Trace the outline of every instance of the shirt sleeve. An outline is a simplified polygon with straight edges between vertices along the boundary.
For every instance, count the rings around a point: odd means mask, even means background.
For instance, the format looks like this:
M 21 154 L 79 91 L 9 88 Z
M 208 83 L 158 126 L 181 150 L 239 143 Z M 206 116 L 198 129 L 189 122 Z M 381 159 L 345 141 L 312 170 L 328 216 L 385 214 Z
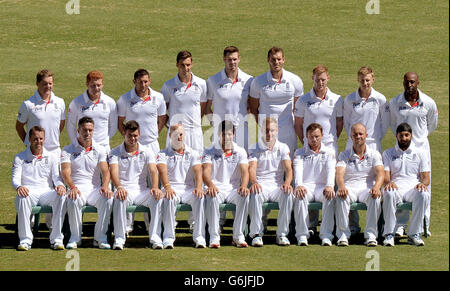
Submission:
M 158 107 L 157 112 L 158 116 L 166 115 L 166 105 L 164 101 L 164 97 L 161 95 L 160 94 L 159 103 L 160 103 Z
M 340 95 L 337 101 L 335 107 L 336 105 L 336 117 L 343 117 L 343 112 L 344 104 L 343 99 Z
M 51 173 L 52 181 L 54 185 L 54 187 L 60 186 L 64 186 L 64 183 L 60 175 L 59 166 L 59 161 L 57 158 L 57 157 L 50 155 L 49 159 L 51 160 Z
M 300 77 L 296 76 L 296 78 L 294 84 L 295 89 L 294 96 L 295 97 L 299 97 L 303 95 L 304 94 L 303 83 Z
M 213 98 L 214 93 L 215 89 L 214 83 L 212 79 L 210 78 L 208 78 L 206 82 L 207 88 L 207 100 L 212 100 Z
M 75 98 L 69 105 L 69 107 L 67 119 L 67 132 L 71 143 L 75 144 L 77 143 L 77 139 L 76 126 L 78 115 L 78 109 L 75 103 Z
M 390 119 L 389 104 L 384 96 L 381 97 L 384 97 L 380 99 L 380 109 L 379 116 L 381 123 L 381 133 L 380 138 L 383 139 L 383 138 L 386 134 L 389 127 Z
M 293 163 L 294 177 L 295 187 L 302 186 L 303 184 L 303 160 L 301 155 L 300 154 L 300 150 L 297 150 L 295 153 Z
M 380 166 L 384 166 L 383 163 L 382 157 L 380 153 L 377 151 L 376 150 L 373 156 L 374 163 L 373 166 L 375 167 Z
M 430 163 L 425 152 L 423 151 L 420 152 L 420 157 L 419 172 L 421 173 L 426 172 L 431 172 Z
M 350 134 L 350 126 L 352 111 L 353 107 L 350 100 L 352 95 L 352 94 L 349 95 L 345 97 L 343 104 L 343 109 L 344 123 L 344 127 L 349 136 Z
M 201 159 L 202 159 L 202 164 L 209 163 L 207 164 L 212 164 L 212 152 L 209 150 L 205 150 L 203 155 Z
M 161 94 L 163 94 L 164 100 L 165 103 L 169 103 L 170 101 L 170 94 L 168 86 L 164 83 L 161 89 Z
M 29 116 L 29 112 L 25 102 L 23 102 L 20 107 L 19 109 L 18 116 L 17 120 L 21 123 L 26 123 L 28 120 Z
M 202 92 L 201 93 L 200 98 L 200 102 L 207 102 L 207 96 L 208 92 L 207 88 L 206 81 L 204 81 L 200 83 L 200 87 Z
M 126 112 L 127 108 L 126 109 L 127 104 L 125 103 L 127 103 L 125 99 L 126 98 L 125 95 L 122 95 L 117 102 L 117 113 L 119 117 L 124 117 L 126 116 Z
M 118 164 L 118 154 L 117 152 L 119 151 L 111 151 L 109 155 L 108 156 L 108 163 L 111 164 Z
M 147 164 L 156 164 L 156 159 L 154 158 L 156 158 L 154 154 L 150 151 L 148 150 L 145 152 L 147 160 Z
M 390 160 L 391 160 L 389 156 L 388 150 L 387 150 L 383 152 L 382 157 L 382 161 L 384 166 L 384 170 L 386 171 L 390 171 Z
M 118 128 L 118 121 L 117 106 L 115 101 L 113 100 L 111 100 L 110 107 L 109 122 L 108 131 L 108 135 L 110 139 L 114 136 Z
M 65 107 L 65 103 L 64 99 L 61 98 L 61 102 L 60 100 L 61 106 L 61 113 L 60 120 L 62 121 L 66 120 L 66 116 L 65 115 L 66 111 Z
M 13 162 L 12 171 L 12 186 L 15 190 L 16 189 L 20 186 L 21 186 L 22 182 L 21 175 L 22 177 L 22 162 L 24 162 L 20 159 L 19 155 L 16 155 Z
M 201 165 L 202 163 L 201 156 L 199 152 L 194 150 L 192 153 L 192 160 L 191 164 L 192 166 Z
M 108 161 L 108 157 L 107 152 L 105 148 L 101 147 L 98 151 L 99 156 L 98 158 L 98 162 L 106 162 Z
M 252 98 L 259 99 L 260 97 L 261 91 L 259 87 L 259 85 L 256 78 L 251 82 L 250 88 L 250 92 L 249 94 Z
M 336 166 L 336 160 L 335 160 L 333 155 L 331 154 L 327 154 L 327 161 L 326 165 L 327 173 L 327 177 L 326 186 L 333 187 L 334 187 L 335 182 Z
M 248 159 L 247 154 L 244 149 L 243 151 L 239 151 L 238 153 L 239 157 L 239 164 L 248 164 Z
M 291 160 L 290 155 L 290 150 L 288 146 L 286 145 L 285 144 L 282 148 L 281 153 L 281 160 L 285 161 L 286 160 Z
M 434 101 L 431 104 L 430 108 L 428 109 L 427 118 L 427 124 L 428 134 L 432 133 L 437 127 L 438 123 L 438 110 L 436 105 Z
M 389 127 L 390 127 L 392 132 L 394 135 L 395 137 L 396 128 L 397 124 L 397 120 L 395 110 L 397 109 L 393 108 L 396 106 L 395 101 L 397 99 L 394 99 L 390 101 L 388 106 L 389 114 Z
M 341 167 L 346 168 L 346 164 L 345 159 L 346 161 L 345 153 L 343 152 L 341 152 L 338 157 L 338 161 L 337 162 L 336 167 Z
M 294 115 L 297 117 L 302 118 L 304 118 L 305 113 L 305 109 L 306 109 L 305 105 L 303 101 L 304 97 L 303 97 L 304 95 L 298 99 L 295 105 Z
M 156 164 L 167 164 L 167 158 L 166 154 L 162 151 L 160 151 L 156 157 Z
M 66 149 L 63 149 L 62 153 L 61 151 L 61 156 L 60 160 L 61 164 L 64 163 L 71 163 L 71 158 L 70 160 L 71 155 L 72 154 L 68 153 Z

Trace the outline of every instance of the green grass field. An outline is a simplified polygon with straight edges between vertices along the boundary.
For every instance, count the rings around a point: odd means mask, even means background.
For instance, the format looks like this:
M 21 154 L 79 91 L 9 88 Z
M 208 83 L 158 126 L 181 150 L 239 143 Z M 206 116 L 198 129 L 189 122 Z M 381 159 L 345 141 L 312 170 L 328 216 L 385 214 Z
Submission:
M 180 231 L 175 249 L 171 251 L 157 251 L 147 248 L 148 238 L 142 235 L 130 239 L 128 248 L 121 252 L 92 249 L 92 233 L 86 228 L 85 248 L 79 248 L 80 270 L 365 270 L 369 259 L 365 257 L 369 249 L 379 252 L 380 270 L 449 270 L 449 35 L 449 2 L 445 0 L 433 1 L 380 1 L 380 14 L 366 14 L 366 0 L 338 1 L 237 0 L 167 1 L 104 1 L 80 0 L 80 15 L 67 15 L 65 8 L 67 1 L 0 0 L 0 85 L 1 91 L 0 114 L 3 125 L 0 132 L 0 270 L 65 270 L 67 262 L 66 253 L 49 250 L 48 234 L 44 232 L 37 237 L 32 250 L 24 253 L 15 251 L 16 243 L 13 231 L 15 217 L 14 200 L 15 194 L 11 186 L 11 166 L 14 155 L 24 148 L 15 131 L 15 122 L 20 104 L 35 92 L 35 74 L 44 67 L 55 72 L 55 94 L 65 99 L 66 104 L 85 90 L 85 75 L 95 68 L 106 74 L 104 92 L 116 100 L 131 88 L 134 70 L 143 67 L 152 72 L 152 88 L 159 91 L 164 82 L 176 74 L 175 59 L 177 52 L 184 49 L 191 51 L 194 57 L 194 73 L 205 79 L 223 68 L 222 53 L 226 45 L 238 46 L 242 54 L 241 69 L 255 76 L 267 71 L 266 55 L 269 48 L 275 45 L 283 48 L 286 56 L 285 69 L 298 74 L 303 80 L 306 92 L 312 88 L 311 74 L 314 66 L 324 64 L 329 67 L 331 79 L 328 85 L 332 91 L 345 96 L 357 88 L 356 72 L 363 64 L 374 68 L 376 79 L 374 87 L 390 99 L 402 92 L 402 77 L 406 71 L 416 71 L 420 77 L 420 89 L 436 100 L 439 110 L 439 126 L 430 138 L 433 162 L 431 217 L 432 236 L 425 239 L 426 247 L 418 248 L 402 243 L 393 248 L 368 249 L 360 242 L 347 248 L 322 248 L 317 242 L 304 249 L 294 245 L 284 249 L 275 245 L 273 226 L 269 231 L 264 248 L 237 249 L 231 246 L 230 229 L 224 234 L 221 250 L 193 249 L 190 234 Z M 383 150 L 394 145 L 394 136 L 389 132 L 383 141 Z M 68 145 L 68 136 L 65 130 L 61 137 L 61 145 Z M 112 139 L 112 147 L 121 143 L 120 133 Z M 344 132 L 339 141 L 340 149 L 344 147 L 346 137 Z M 85 221 L 93 221 L 95 216 L 86 215 Z M 361 223 L 363 228 L 365 215 L 361 212 Z M 162 146 L 165 140 L 165 131 L 160 139 Z

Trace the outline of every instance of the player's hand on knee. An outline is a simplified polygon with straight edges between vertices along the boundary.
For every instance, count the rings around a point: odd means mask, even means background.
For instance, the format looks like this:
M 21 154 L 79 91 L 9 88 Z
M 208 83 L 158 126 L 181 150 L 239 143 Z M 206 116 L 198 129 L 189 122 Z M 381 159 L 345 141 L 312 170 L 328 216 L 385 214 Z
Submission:
M 126 189 L 122 186 L 118 187 L 116 192 L 116 196 L 119 200 L 124 201 L 127 197 L 128 193 Z
M 342 188 L 338 188 L 337 195 L 339 197 L 343 199 L 347 198 L 348 194 L 348 190 L 345 186 Z
M 260 194 L 262 192 L 262 188 L 260 184 L 256 182 L 254 184 L 253 182 L 250 188 L 250 192 L 253 194 Z
M 200 199 L 204 197 L 205 194 L 202 188 L 195 188 L 193 191 L 193 193 L 196 197 Z
M 250 193 L 250 191 L 247 186 L 240 186 L 240 188 L 238 190 L 238 194 L 243 197 L 247 197 Z
M 398 186 L 393 182 L 389 182 L 386 186 L 385 184 L 385 189 L 389 191 L 391 191 L 398 190 Z
M 75 186 L 71 188 L 70 189 L 68 193 L 68 197 L 73 200 L 76 200 L 79 195 L 81 195 L 81 193 L 77 187 Z
M 420 183 L 416 185 L 414 189 L 418 191 L 422 191 L 423 192 L 428 191 L 428 187 L 424 184 L 420 182 Z
M 373 187 L 369 192 L 371 196 L 373 199 L 377 199 L 377 198 L 381 197 L 382 194 L 379 188 Z
M 176 194 L 176 193 L 169 185 L 166 189 L 165 187 L 165 193 L 164 198 L 168 199 L 172 199 Z
M 62 196 L 66 194 L 66 190 L 65 186 L 60 185 L 58 186 L 57 186 L 55 190 L 56 190 L 57 194 L 57 195 Z
M 333 188 L 329 186 L 325 187 L 325 188 L 323 192 L 324 196 L 327 200 L 330 200 L 334 198 L 335 197 L 335 193 Z
M 293 193 L 293 189 L 291 185 L 286 183 L 284 183 L 280 188 L 285 194 L 289 194 Z
M 295 197 L 301 199 L 302 199 L 306 196 L 307 192 L 307 189 L 303 186 L 297 186 L 295 190 Z
M 28 197 L 29 193 L 29 189 L 27 187 L 23 186 L 19 186 L 17 189 L 17 195 L 23 197 Z
M 153 188 L 150 190 L 150 194 L 154 196 L 155 198 L 155 200 L 160 200 L 163 196 L 163 192 L 158 188 Z M 167 192 L 166 193 L 167 195 Z
M 214 198 L 215 198 L 218 192 L 219 192 L 218 188 L 214 185 L 210 185 L 206 191 L 206 194 Z

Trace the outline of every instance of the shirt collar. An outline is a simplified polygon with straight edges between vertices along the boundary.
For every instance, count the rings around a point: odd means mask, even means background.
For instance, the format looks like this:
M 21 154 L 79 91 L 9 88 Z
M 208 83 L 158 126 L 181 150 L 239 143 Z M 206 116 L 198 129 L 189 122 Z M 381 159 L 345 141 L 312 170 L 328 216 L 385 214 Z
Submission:
M 77 144 L 76 142 L 75 147 L 77 151 L 77 152 L 81 152 L 86 150 L 85 149 L 78 141 L 78 138 L 77 140 Z M 97 150 L 99 146 L 99 144 L 97 144 L 93 139 L 92 141 L 91 148 L 95 150 Z
M 129 157 L 135 155 L 134 153 L 128 153 L 125 148 L 125 142 L 122 142 L 121 146 L 120 147 L 120 154 L 123 158 L 125 156 Z M 140 153 L 143 148 L 143 147 L 140 143 L 139 141 L 138 143 L 138 148 L 137 153 Z
M 262 139 L 261 138 L 258 142 L 259 148 L 266 151 L 266 150 L 270 150 L 269 149 Z M 272 152 L 276 151 L 279 147 L 279 143 L 278 139 L 277 139 L 274 144 L 272 151 Z
M 371 88 L 371 91 L 369 97 L 368 96 L 367 100 L 375 98 L 374 95 L 375 92 L 373 91 L 375 91 L 374 88 Z M 360 100 L 365 100 L 365 98 L 361 97 L 359 93 L 359 87 L 356 91 L 356 95 L 359 101 Z
M 414 149 L 414 144 L 413 146 L 412 142 L 406 151 L 404 151 L 398 146 L 398 142 L 396 142 L 395 147 L 395 151 L 396 149 L 397 153 L 402 154 L 404 153 L 411 154 Z
M 223 84 L 227 82 L 231 82 L 231 81 L 228 77 L 225 71 L 225 67 L 221 72 L 220 74 L 221 78 L 221 83 Z M 237 81 L 238 82 L 242 81 L 241 76 L 242 75 L 241 72 L 240 68 L 238 68 L 238 72 Z
M 141 97 L 136 94 L 136 87 L 135 87 L 130 91 L 132 91 L 131 94 L 131 99 L 134 101 L 138 101 L 142 100 Z M 152 100 L 152 89 L 149 87 L 148 86 L 149 95 Z
M 86 89 L 83 94 L 83 98 L 85 103 L 89 103 L 93 104 L 94 102 L 90 99 L 88 95 L 88 91 Z M 103 98 L 104 94 L 102 91 L 101 94 L 99 98 L 98 103 L 102 103 L 103 102 Z
M 33 159 L 37 159 L 38 158 L 34 155 L 32 153 L 29 144 L 26 150 L 26 159 L 30 161 L 35 160 Z M 49 155 L 48 151 L 44 148 L 42 153 L 41 156 L 42 157 L 47 157 Z
M 48 101 L 44 101 L 38 91 L 39 90 L 36 90 L 34 96 L 36 103 L 45 103 Z M 53 103 L 55 95 L 54 94 L 52 90 L 50 100 L 47 102 L 52 103 Z
M 308 143 L 307 143 L 304 145 L 305 149 L 305 153 L 310 154 L 317 154 L 312 150 L 310 149 L 312 148 L 310 148 Z M 321 146 L 318 153 L 324 153 L 326 152 L 325 147 L 323 143 L 321 143 Z
M 317 96 L 313 87 L 310 92 L 312 97 L 312 99 L 317 100 L 315 99 L 319 100 L 323 100 Z M 324 100 L 328 100 L 329 98 L 330 90 L 327 86 L 327 90 Z M 358 95 L 359 97 L 359 94 Z
M 217 154 L 223 155 L 224 153 L 224 152 L 221 145 L 219 141 L 216 141 L 214 147 L 215 150 Z M 233 144 L 232 154 L 235 154 L 236 152 L 237 145 L 234 141 Z
M 400 102 L 403 104 L 407 104 L 405 105 L 411 106 L 408 101 L 407 101 L 405 97 L 405 93 L 403 91 L 402 95 L 402 99 L 401 97 Z M 423 94 L 418 88 L 418 100 L 417 98 L 418 105 L 423 104 L 423 98 L 422 100 L 421 95 Z
M 278 83 L 278 80 L 274 79 L 272 75 L 270 69 L 268 72 L 267 70 L 266 77 L 268 82 Z M 286 81 L 286 77 L 285 79 L 286 73 L 284 69 L 282 69 L 282 76 L 280 82 L 281 83 L 285 83 Z
M 354 151 L 353 147 L 351 147 L 350 157 L 353 158 L 361 159 Z M 366 148 L 363 156 L 363 159 L 366 159 L 368 155 L 368 151 L 369 149 L 366 144 Z
M 178 73 L 175 78 L 175 82 L 177 86 L 177 87 L 186 86 L 186 84 L 180 80 Z M 196 85 L 196 76 L 191 71 L 191 86 L 194 85 Z

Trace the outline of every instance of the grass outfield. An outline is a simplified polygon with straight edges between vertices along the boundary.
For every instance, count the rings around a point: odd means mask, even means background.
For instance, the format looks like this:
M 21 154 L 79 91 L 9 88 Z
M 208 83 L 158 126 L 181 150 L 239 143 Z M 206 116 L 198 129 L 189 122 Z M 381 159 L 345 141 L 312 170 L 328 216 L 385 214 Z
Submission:
M 24 148 L 15 131 L 15 122 L 20 104 L 35 92 L 35 73 L 45 67 L 55 72 L 55 94 L 65 99 L 66 105 L 85 90 L 85 77 L 88 71 L 99 68 L 105 75 L 104 92 L 115 99 L 132 88 L 132 77 L 135 70 L 143 66 L 152 72 L 152 88 L 159 90 L 164 82 L 176 74 L 175 59 L 177 52 L 183 49 L 191 51 L 194 57 L 194 74 L 206 79 L 223 68 L 222 55 L 224 46 L 235 45 L 240 48 L 242 57 L 240 68 L 254 76 L 267 72 L 266 53 L 272 45 L 283 47 L 286 57 L 285 69 L 301 76 L 306 91 L 312 88 L 311 72 L 314 66 L 322 63 L 329 67 L 331 79 L 328 84 L 332 91 L 345 96 L 357 89 L 356 72 L 363 64 L 374 68 L 376 79 L 374 87 L 390 99 L 403 91 L 402 76 L 406 71 L 416 71 L 420 77 L 420 89 L 435 100 L 439 109 L 439 126 L 430 138 L 433 162 L 431 214 L 432 237 L 425 239 L 426 247 L 420 248 L 400 244 L 393 248 L 376 247 L 379 254 L 381 270 L 449 270 L 449 121 L 449 27 L 449 2 L 445 0 L 435 1 L 380 1 L 380 14 L 368 15 L 365 9 L 367 0 L 339 1 L 236 0 L 224 1 L 214 0 L 190 2 L 182 1 L 94 1 L 80 0 L 80 15 L 68 15 L 65 9 L 66 1 L 22 1 L 0 0 L 0 86 L 1 90 L 0 115 L 4 125 L 0 131 L 0 270 L 64 270 L 68 261 L 65 252 L 53 252 L 48 247 L 47 236 L 37 237 L 32 250 L 25 253 L 17 252 L 12 227 L 15 221 L 14 192 L 11 187 L 11 165 L 14 155 Z M 129 248 L 121 252 L 105 251 L 88 248 L 79 249 L 81 270 L 364 270 L 368 261 L 366 256 L 368 249 L 360 243 L 346 248 L 324 248 L 315 243 L 306 248 L 294 246 L 283 248 L 275 246 L 272 229 L 263 248 L 238 249 L 231 247 L 229 230 L 225 233 L 220 250 L 197 250 L 192 247 L 190 235 L 184 232 L 177 234 L 176 248 L 171 251 L 156 251 L 147 248 L 147 239 L 143 236 L 132 237 Z M 383 150 L 394 145 L 394 136 L 389 132 L 383 142 Z M 61 145 L 68 145 L 68 136 L 65 130 L 61 137 Z M 117 133 L 110 144 L 116 147 L 122 140 Z M 342 151 L 346 140 L 345 131 L 338 142 Z M 164 131 L 159 141 L 164 145 L 165 137 Z M 92 240 L 86 239 L 86 245 L 90 246 Z M 364 211 L 360 222 L 364 226 Z M 86 221 L 93 220 L 93 216 L 87 216 Z

